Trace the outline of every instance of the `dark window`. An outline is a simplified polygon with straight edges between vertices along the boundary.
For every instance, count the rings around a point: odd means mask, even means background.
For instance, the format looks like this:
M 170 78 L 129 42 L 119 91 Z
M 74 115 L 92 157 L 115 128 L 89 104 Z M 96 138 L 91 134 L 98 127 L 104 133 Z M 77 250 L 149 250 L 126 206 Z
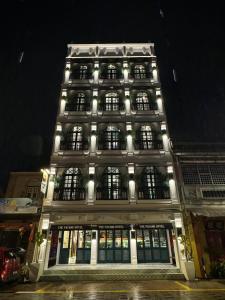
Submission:
M 70 98 L 66 104 L 65 110 L 68 111 L 86 111 L 88 107 L 87 106 L 87 102 L 85 94 L 81 92 L 82 93 L 77 93 L 71 100 Z
M 140 64 L 136 65 L 134 67 L 134 78 L 137 79 L 145 79 L 146 77 L 146 69 L 144 65 Z
M 88 75 L 87 77 L 88 73 L 88 66 L 86 65 L 80 65 L 80 79 L 87 79 Z
M 120 130 L 116 127 L 114 126 L 108 126 L 104 131 L 103 149 L 113 150 L 120 149 L 121 149 L 121 134 Z
M 215 164 L 192 164 L 188 165 L 182 165 L 182 172 L 183 176 L 184 184 L 189 184 L 216 185 L 220 184 L 224 185 L 225 183 L 225 165 Z
M 162 175 L 157 169 L 156 167 L 152 166 L 148 167 L 145 167 L 142 173 L 141 189 L 139 191 L 139 199 L 165 199 L 169 198 L 169 190 L 167 186 L 165 184 L 165 180 Z
M 84 190 L 82 187 L 82 178 L 80 170 L 77 168 L 68 168 L 70 169 L 66 170 L 63 176 L 63 180 L 61 189 L 60 193 L 61 195 L 60 199 L 65 201 L 78 200 L 83 200 L 84 198 Z
M 74 126 L 72 131 L 67 133 L 66 136 L 66 149 L 69 150 L 82 150 L 83 148 L 83 138 L 82 127 L 80 126 Z

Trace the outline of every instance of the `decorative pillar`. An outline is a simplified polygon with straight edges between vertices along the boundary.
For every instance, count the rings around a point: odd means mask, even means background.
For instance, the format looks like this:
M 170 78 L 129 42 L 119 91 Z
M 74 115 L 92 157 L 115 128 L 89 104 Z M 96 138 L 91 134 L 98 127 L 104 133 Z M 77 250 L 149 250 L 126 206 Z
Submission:
M 98 100 L 98 91 L 96 88 L 93 92 L 92 108 L 92 113 L 93 115 L 97 115 L 97 111 L 98 103 L 97 98 Z
M 130 93 L 129 89 L 125 89 L 125 109 L 126 115 L 130 115 L 131 111 L 130 95 Z
M 169 184 L 170 194 L 170 198 L 173 202 L 177 202 L 178 200 L 177 192 L 176 188 L 175 179 L 174 181 L 173 166 L 171 165 L 167 167 L 167 171 L 169 179 Z
M 70 70 L 71 66 L 70 62 L 67 62 L 66 65 L 64 79 L 64 83 L 68 83 L 70 76 Z
M 95 184 L 94 180 L 95 170 L 95 164 L 91 163 L 89 165 L 89 179 L 87 187 L 88 191 L 87 192 L 87 204 L 89 205 L 93 205 L 95 201 L 96 197 L 95 192 Z
M 94 64 L 94 84 L 98 84 L 99 76 L 99 62 L 96 61 Z
M 63 90 L 62 93 L 62 95 L 60 105 L 60 115 L 63 115 L 65 111 L 65 107 L 67 98 L 67 90 Z
M 169 150 L 169 141 L 167 131 L 167 127 L 165 123 L 166 122 L 162 122 L 161 124 L 161 128 L 162 138 L 164 151 L 168 152 Z
M 128 64 L 125 60 L 123 63 L 123 67 L 124 81 L 126 83 L 128 83 L 129 80 L 128 75 Z
M 178 238 L 177 233 L 175 222 L 174 220 L 171 222 L 173 227 L 172 233 L 172 237 L 174 249 L 175 259 L 176 267 L 179 268 L 181 267 L 181 263 L 180 250 Z
M 90 140 L 91 138 L 90 145 L 90 153 L 92 154 L 96 154 L 96 137 L 97 139 L 96 135 L 97 127 L 96 123 L 92 123 L 91 126 L 91 136 Z
M 130 248 L 131 264 L 133 265 L 137 265 L 137 253 L 136 236 L 136 231 L 132 228 L 130 231 Z
M 161 113 L 163 113 L 163 109 L 162 98 L 161 91 L 160 90 L 156 90 L 156 100 L 158 108 L 159 113 L 163 114 Z
M 128 153 L 133 153 L 134 148 L 133 145 L 133 140 L 131 132 L 132 134 L 132 127 L 131 123 L 128 123 L 127 121 L 126 125 L 127 137 L 126 136 L 127 142 L 127 149 Z
M 92 230 L 92 234 L 91 249 L 91 259 L 90 264 L 92 265 L 96 265 L 97 263 L 97 256 L 98 250 L 97 246 L 98 236 L 98 231 L 96 230 Z
M 60 149 L 60 144 L 61 138 L 62 128 L 61 124 L 58 124 L 56 128 L 55 140 L 54 147 L 54 152 L 58 152 Z
M 154 82 L 158 82 L 158 73 L 156 65 L 156 62 L 152 62 L 151 67 L 152 65 L 152 72 L 153 80 Z
M 132 163 L 128 163 L 128 169 L 129 179 L 128 183 L 129 193 L 129 202 L 132 203 L 136 203 L 135 191 L 135 187 L 134 172 L 134 164 Z

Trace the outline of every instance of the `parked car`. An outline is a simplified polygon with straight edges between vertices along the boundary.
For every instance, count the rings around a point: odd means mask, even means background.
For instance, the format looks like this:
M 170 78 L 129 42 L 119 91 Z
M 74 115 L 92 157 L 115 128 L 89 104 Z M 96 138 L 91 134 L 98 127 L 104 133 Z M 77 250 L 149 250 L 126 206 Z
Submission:
M 8 248 L 4 247 L 0 247 L 0 282 L 6 283 L 11 281 L 18 280 L 20 276 L 20 259 L 13 251 Z

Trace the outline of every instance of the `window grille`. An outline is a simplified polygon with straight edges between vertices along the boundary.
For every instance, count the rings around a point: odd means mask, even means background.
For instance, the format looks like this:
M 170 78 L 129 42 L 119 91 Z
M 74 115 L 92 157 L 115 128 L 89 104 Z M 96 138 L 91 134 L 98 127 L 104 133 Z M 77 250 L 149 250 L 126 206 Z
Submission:
M 150 104 L 149 98 L 147 93 L 145 92 L 139 92 L 136 94 L 135 101 L 135 109 L 137 110 L 144 111 L 149 110 L 151 109 Z
M 111 93 L 107 93 L 105 96 L 103 108 L 104 111 L 119 111 L 120 107 L 120 100 L 118 94 L 114 92 L 109 92 Z
M 60 196 L 61 194 L 60 200 L 66 201 L 77 200 L 83 200 L 84 198 L 84 190 L 82 187 L 82 178 L 81 173 L 79 168 L 70 168 L 66 170 L 63 176 L 63 182 L 61 187 Z
M 80 65 L 80 79 L 87 79 L 88 75 L 87 77 L 88 73 L 88 66 L 86 65 Z
M 87 109 L 87 103 L 85 94 L 81 92 L 82 93 L 77 93 L 71 100 L 70 98 L 66 104 L 65 110 L 68 111 L 86 111 Z
M 82 127 L 80 126 L 74 126 L 72 132 L 68 132 L 66 136 L 66 144 L 67 150 L 82 150 L 83 148 L 83 138 Z
M 107 79 L 116 79 L 117 77 L 117 69 L 115 65 L 111 64 L 107 66 Z
M 104 131 L 104 140 L 103 147 L 104 149 L 113 150 L 121 149 L 121 133 L 119 129 L 117 127 L 113 126 L 108 126 Z
M 208 185 L 225 185 L 225 165 L 219 164 L 184 164 L 181 166 L 184 184 L 189 184 Z

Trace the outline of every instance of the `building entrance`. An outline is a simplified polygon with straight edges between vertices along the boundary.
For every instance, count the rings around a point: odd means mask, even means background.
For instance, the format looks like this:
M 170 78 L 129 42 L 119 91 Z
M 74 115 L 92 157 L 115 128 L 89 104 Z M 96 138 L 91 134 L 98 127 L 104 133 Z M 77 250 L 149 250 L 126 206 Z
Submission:
M 81 264 L 85 263 L 88 264 L 90 263 L 91 249 L 91 230 L 63 230 L 65 231 L 61 231 L 61 241 L 60 246 L 59 259 L 58 263 L 61 264 Z
M 158 262 L 163 263 L 161 262 L 169 263 L 170 261 L 169 255 L 168 238 L 169 229 L 161 228 L 140 228 L 136 230 L 137 250 L 137 259 L 138 263 L 151 263 Z
M 100 229 L 98 232 L 98 263 L 130 263 L 130 244 L 129 229 L 118 229 L 114 228 L 116 229 Z

